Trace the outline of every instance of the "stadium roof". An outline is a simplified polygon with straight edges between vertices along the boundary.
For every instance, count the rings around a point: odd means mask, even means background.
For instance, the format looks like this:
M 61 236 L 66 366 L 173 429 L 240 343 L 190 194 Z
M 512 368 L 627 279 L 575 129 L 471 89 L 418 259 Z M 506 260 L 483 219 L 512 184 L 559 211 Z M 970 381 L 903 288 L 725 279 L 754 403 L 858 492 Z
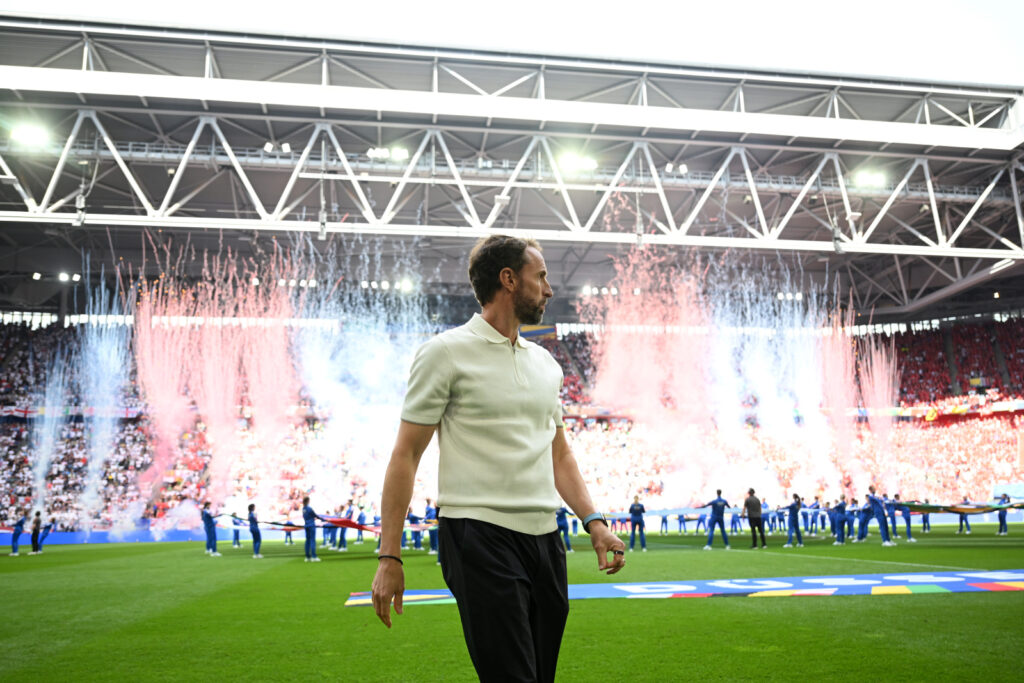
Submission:
M 250 11 L 229 31 L 215 12 L 203 26 L 153 27 L 131 14 L 55 19 L 0 15 L 0 126 L 12 132 L 32 120 L 51 134 L 39 147 L 0 132 L 0 262 L 6 306 L 52 306 L 53 287 L 26 277 L 35 271 L 75 267 L 81 247 L 99 248 L 137 262 L 143 229 L 160 239 L 187 234 L 196 245 L 216 247 L 223 238 L 244 253 L 271 236 L 375 232 L 399 247 L 418 237 L 427 269 L 439 268 L 442 281 L 462 281 L 465 249 L 474 237 L 492 231 L 520 231 L 542 238 L 560 286 L 570 291 L 611 278 L 609 256 L 641 241 L 659 248 L 695 247 L 753 255 L 779 253 L 812 284 L 837 275 L 860 312 L 906 320 L 986 309 L 998 287 L 1003 309 L 1023 297 L 1024 221 L 1019 197 L 1024 176 L 1024 99 L 1020 86 L 956 83 L 774 70 L 692 66 L 609 55 L 567 58 L 561 51 L 512 53 L 514 32 L 491 39 L 478 30 L 451 48 L 388 44 L 327 37 L 269 35 L 272 26 Z M 366 35 L 382 39 L 381 27 L 367 26 Z

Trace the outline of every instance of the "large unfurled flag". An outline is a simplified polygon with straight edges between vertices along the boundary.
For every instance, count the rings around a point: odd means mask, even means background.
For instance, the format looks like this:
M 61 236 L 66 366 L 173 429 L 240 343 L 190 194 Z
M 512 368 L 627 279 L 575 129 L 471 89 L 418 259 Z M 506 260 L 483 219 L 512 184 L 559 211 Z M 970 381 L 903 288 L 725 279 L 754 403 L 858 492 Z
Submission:
M 993 512 L 1006 509 L 1024 509 L 1024 502 L 1011 503 L 1004 505 L 995 505 L 968 503 L 963 503 L 946 505 L 936 504 L 927 504 L 916 501 L 905 501 L 901 504 L 914 512 L 927 513 L 938 513 L 947 512 L 957 514 L 977 514 Z

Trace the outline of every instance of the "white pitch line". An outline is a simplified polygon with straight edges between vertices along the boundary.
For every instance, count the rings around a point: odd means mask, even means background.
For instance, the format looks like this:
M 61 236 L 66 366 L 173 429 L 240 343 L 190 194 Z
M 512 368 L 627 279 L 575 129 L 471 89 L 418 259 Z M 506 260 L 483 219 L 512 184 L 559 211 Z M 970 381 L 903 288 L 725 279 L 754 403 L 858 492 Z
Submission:
M 989 571 L 985 569 L 958 567 L 917 563 L 850 558 L 814 555 L 799 555 L 799 559 L 813 559 L 832 560 L 867 563 L 874 563 L 922 567 L 944 569 L 959 571 Z M 768 551 L 766 554 L 785 555 L 792 557 L 797 555 L 797 553 L 785 553 Z M 738 550 L 738 552 L 753 553 L 753 550 Z M 760 553 L 763 551 L 755 551 Z

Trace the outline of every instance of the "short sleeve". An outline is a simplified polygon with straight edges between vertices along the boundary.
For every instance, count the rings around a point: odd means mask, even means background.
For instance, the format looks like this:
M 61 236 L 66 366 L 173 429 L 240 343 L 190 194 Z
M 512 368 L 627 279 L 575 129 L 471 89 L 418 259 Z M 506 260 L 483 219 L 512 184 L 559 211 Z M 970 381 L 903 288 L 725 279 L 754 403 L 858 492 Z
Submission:
M 401 419 L 407 422 L 423 425 L 436 425 L 443 415 L 448 404 L 451 392 L 452 364 L 448 351 L 444 343 L 438 336 L 421 346 L 416 352 L 411 368 Z
M 563 416 L 564 412 L 561 397 L 561 392 L 564 382 L 564 374 L 560 365 L 548 353 L 548 357 L 554 365 L 557 371 L 558 377 L 557 388 L 553 399 L 554 407 L 552 418 L 555 430 L 564 428 Z

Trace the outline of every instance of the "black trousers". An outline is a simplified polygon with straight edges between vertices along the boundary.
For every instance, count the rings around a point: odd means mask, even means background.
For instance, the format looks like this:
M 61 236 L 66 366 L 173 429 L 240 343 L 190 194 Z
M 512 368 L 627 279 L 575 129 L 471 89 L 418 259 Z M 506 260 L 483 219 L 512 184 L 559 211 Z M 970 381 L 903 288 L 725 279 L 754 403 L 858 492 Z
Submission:
M 40 531 L 33 531 L 31 536 L 31 540 L 33 552 L 39 552 L 39 543 Z
M 758 532 L 760 533 L 761 545 L 765 547 L 764 525 L 762 517 L 750 517 L 749 521 L 752 537 L 752 547 L 757 547 L 757 542 Z
M 568 597 L 565 550 L 557 532 L 537 536 L 515 532 L 499 526 L 472 519 L 442 518 L 439 522 L 439 542 L 443 576 L 457 603 L 469 654 L 481 681 L 554 681 L 559 649 L 568 613 Z

